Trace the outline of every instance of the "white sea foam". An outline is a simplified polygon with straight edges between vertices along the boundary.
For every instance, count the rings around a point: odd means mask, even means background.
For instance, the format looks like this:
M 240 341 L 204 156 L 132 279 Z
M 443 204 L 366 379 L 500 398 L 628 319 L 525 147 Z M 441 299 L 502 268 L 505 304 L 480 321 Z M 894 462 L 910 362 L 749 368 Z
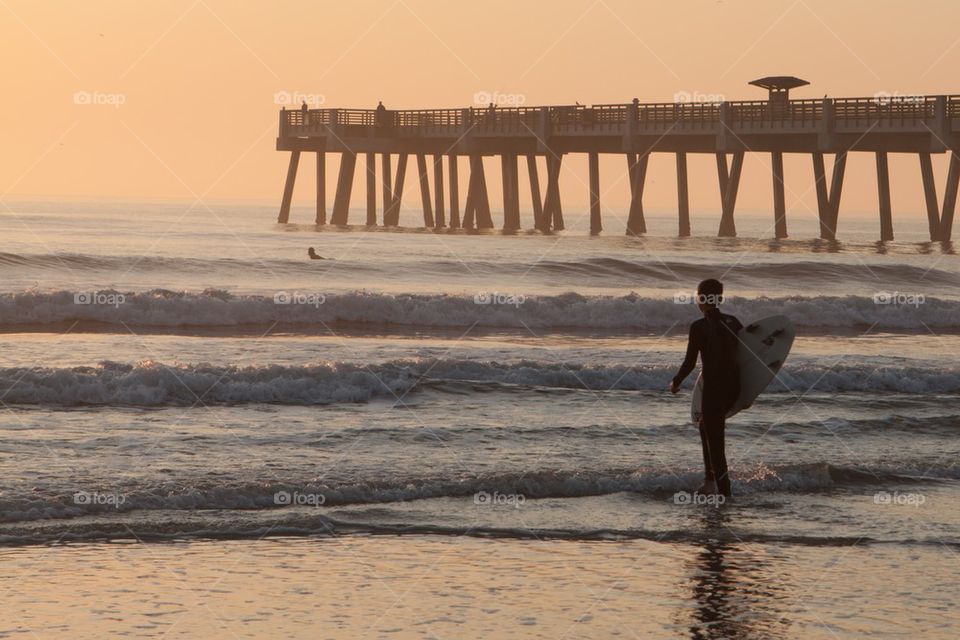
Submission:
M 244 326 L 270 327 L 276 323 L 320 327 L 329 325 L 431 327 L 470 327 L 605 330 L 660 330 L 687 323 L 697 316 L 690 304 L 677 304 L 672 292 L 661 298 L 630 294 L 622 296 L 585 296 L 573 293 L 550 296 L 517 296 L 518 304 L 479 304 L 477 300 L 496 299 L 492 291 L 488 297 L 444 294 L 326 293 L 322 291 L 278 291 L 275 296 L 243 296 L 216 289 L 198 293 L 154 290 L 146 292 L 97 291 L 100 297 L 92 299 L 87 291 L 30 291 L 0 294 L 0 327 L 31 327 L 70 322 L 94 322 L 115 326 L 177 328 L 192 327 L 229 329 Z M 862 328 L 898 330 L 960 329 L 960 301 L 924 296 L 920 304 L 880 303 L 872 297 L 852 296 L 798 296 L 759 298 L 729 298 L 726 309 L 746 320 L 780 314 L 789 316 L 797 326 L 839 330 Z M 110 299 L 110 304 L 98 304 L 99 299 Z
M 145 510 L 188 511 L 215 509 L 269 509 L 299 505 L 277 497 L 297 494 L 322 497 L 314 508 L 361 504 L 385 504 L 435 498 L 461 498 L 474 502 L 478 494 L 522 495 L 527 500 L 546 498 L 570 498 L 628 492 L 667 498 L 671 494 L 695 487 L 703 477 L 688 470 L 672 468 L 655 468 L 644 470 L 614 470 L 587 472 L 547 471 L 465 478 L 430 477 L 386 479 L 371 483 L 293 485 L 281 482 L 234 486 L 177 487 L 113 489 L 122 501 L 78 501 L 75 495 L 45 495 L 36 493 L 0 498 L 0 522 L 17 522 Z M 737 496 L 778 492 L 803 493 L 850 485 L 885 486 L 891 482 L 913 482 L 913 469 L 872 469 L 834 466 L 826 463 L 817 463 L 771 467 L 759 463 L 747 468 L 734 470 L 733 490 Z M 927 481 L 957 479 L 958 471 L 953 467 L 926 468 Z
M 442 388 L 444 383 L 471 381 L 531 387 L 597 390 L 661 390 L 675 372 L 675 367 L 662 365 L 635 365 L 589 366 L 578 363 L 562 363 L 527 360 L 505 363 L 454 358 L 402 360 L 367 365 L 360 363 L 324 363 L 307 366 L 264 365 L 260 366 L 169 365 L 148 360 L 134 365 L 107 361 L 95 367 L 0 369 L 0 386 L 5 404 L 156 406 L 174 405 L 267 403 L 303 405 L 369 401 L 378 398 L 391 400 L 426 384 Z M 846 363 L 814 364 L 802 360 L 795 365 L 788 363 L 768 389 L 768 393 L 851 392 L 938 394 L 960 393 L 960 370 L 956 367 L 936 368 Z M 510 387 L 500 387 L 503 392 L 517 391 Z

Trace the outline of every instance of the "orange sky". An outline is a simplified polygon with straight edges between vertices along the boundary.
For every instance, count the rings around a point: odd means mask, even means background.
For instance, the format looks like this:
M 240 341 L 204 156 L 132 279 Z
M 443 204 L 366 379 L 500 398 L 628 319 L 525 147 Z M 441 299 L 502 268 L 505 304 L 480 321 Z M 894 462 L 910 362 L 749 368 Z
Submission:
M 960 93 L 954 71 L 960 62 L 960 3 L 950 0 L 916 2 L 791 0 L 652 2 L 633 0 L 552 0 L 547 2 L 408 0 L 329 2 L 197 0 L 139 1 L 1 0 L 0 9 L 5 85 L 0 108 L 3 135 L 0 159 L 0 191 L 5 197 L 44 196 L 279 200 L 287 156 L 274 150 L 278 90 L 322 96 L 325 106 L 373 107 L 380 98 L 391 108 L 470 106 L 477 92 L 515 94 L 527 104 L 627 102 L 635 96 L 644 101 L 671 101 L 677 92 L 721 95 L 730 99 L 763 98 L 764 92 L 745 83 L 763 75 L 794 74 L 812 82 L 795 97 L 857 96 L 877 93 Z M 846 214 L 876 211 L 875 170 L 871 155 L 854 155 L 849 162 L 842 211 Z M 918 163 L 915 157 L 895 157 L 891 163 L 895 216 L 924 216 Z M 745 165 L 738 211 L 768 211 L 771 207 L 769 159 L 754 155 Z M 660 154 L 652 159 L 644 203 L 652 210 L 676 210 L 673 157 Z M 691 203 L 694 210 L 717 210 L 719 200 L 713 157 L 690 157 Z M 787 157 L 787 202 L 790 210 L 816 209 L 809 157 Z M 628 199 L 623 157 L 609 157 L 600 164 L 605 207 L 622 207 Z M 572 211 L 587 204 L 586 160 L 565 162 L 564 203 Z M 303 162 L 295 199 L 302 204 L 312 201 L 312 160 Z M 98 104 L 75 104 L 74 93 L 88 92 Z M 409 189 L 404 205 L 413 206 L 420 195 Z M 939 181 L 945 176 L 944 158 L 936 157 Z M 332 190 L 336 160 L 328 168 Z

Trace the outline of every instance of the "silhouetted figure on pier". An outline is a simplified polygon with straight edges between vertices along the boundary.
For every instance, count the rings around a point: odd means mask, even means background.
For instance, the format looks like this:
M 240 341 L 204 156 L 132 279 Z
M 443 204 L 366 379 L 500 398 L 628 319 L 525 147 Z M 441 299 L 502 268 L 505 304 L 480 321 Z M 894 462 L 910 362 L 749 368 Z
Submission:
M 381 100 L 379 101 L 376 110 L 376 122 L 377 126 L 383 127 L 387 125 L 387 111 Z
M 487 108 L 486 114 L 487 118 L 487 123 L 492 124 L 495 122 L 496 116 L 496 107 L 495 103 L 491 102 Z
M 740 395 L 740 375 L 738 359 L 738 333 L 742 328 L 740 321 L 733 316 L 721 313 L 718 306 L 723 296 L 723 284 L 715 279 L 707 279 L 700 283 L 697 290 L 697 304 L 704 317 L 691 324 L 685 358 L 678 372 L 671 382 L 669 388 L 672 393 L 677 393 L 682 382 L 694 368 L 699 354 L 702 365 L 703 390 L 702 409 L 703 416 L 699 426 L 705 469 L 705 480 L 698 493 L 731 495 L 730 484 L 725 453 L 725 416 Z

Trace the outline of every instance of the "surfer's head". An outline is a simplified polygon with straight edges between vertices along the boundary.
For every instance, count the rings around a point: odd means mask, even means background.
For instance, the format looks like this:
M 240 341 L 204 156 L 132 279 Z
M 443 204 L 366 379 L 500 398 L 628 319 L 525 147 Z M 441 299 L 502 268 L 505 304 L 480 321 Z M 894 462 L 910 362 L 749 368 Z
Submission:
M 723 285 L 720 281 L 711 278 L 700 282 L 697 289 L 697 300 L 698 308 L 704 313 L 717 307 L 723 300 Z

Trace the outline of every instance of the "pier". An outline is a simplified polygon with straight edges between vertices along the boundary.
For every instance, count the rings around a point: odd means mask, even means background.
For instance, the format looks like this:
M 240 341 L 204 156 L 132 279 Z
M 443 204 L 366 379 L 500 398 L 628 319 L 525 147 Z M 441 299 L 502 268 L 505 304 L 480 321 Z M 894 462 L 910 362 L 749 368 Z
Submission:
M 559 184 L 562 161 L 567 154 L 584 154 L 588 157 L 590 233 L 602 232 L 599 154 L 622 155 L 628 171 L 631 197 L 625 232 L 628 236 L 645 234 L 643 195 L 650 153 L 674 153 L 676 161 L 678 236 L 690 236 L 687 155 L 695 153 L 715 155 L 720 195 L 719 237 L 736 237 L 735 209 L 745 153 L 770 154 L 775 237 L 788 237 L 782 156 L 788 153 L 809 155 L 814 171 L 821 239 L 836 240 L 847 155 L 855 151 L 876 155 L 879 240 L 894 240 L 888 161 L 889 153 L 913 154 L 919 160 L 931 241 L 950 241 L 960 179 L 960 95 L 802 99 L 789 99 L 789 91 L 808 82 L 782 75 L 750 82 L 769 91 L 767 100 L 744 101 L 618 104 L 411 110 L 363 109 L 285 109 L 280 112 L 277 150 L 291 152 L 278 221 L 287 224 L 301 153 L 316 153 L 316 224 L 347 225 L 358 156 L 362 156 L 366 180 L 366 226 L 397 226 L 410 156 L 414 157 L 425 228 L 494 229 L 483 157 L 500 157 L 503 200 L 502 230 L 520 231 L 520 164 L 526 162 L 534 228 L 547 233 L 565 228 Z M 326 154 L 340 154 L 339 173 L 332 209 L 328 218 L 326 184 Z M 942 201 L 938 196 L 932 162 L 932 154 L 951 154 Z M 469 159 L 461 214 L 459 156 Z M 827 174 L 825 156 L 833 156 L 832 170 Z M 541 182 L 539 158 L 544 158 L 545 179 Z

